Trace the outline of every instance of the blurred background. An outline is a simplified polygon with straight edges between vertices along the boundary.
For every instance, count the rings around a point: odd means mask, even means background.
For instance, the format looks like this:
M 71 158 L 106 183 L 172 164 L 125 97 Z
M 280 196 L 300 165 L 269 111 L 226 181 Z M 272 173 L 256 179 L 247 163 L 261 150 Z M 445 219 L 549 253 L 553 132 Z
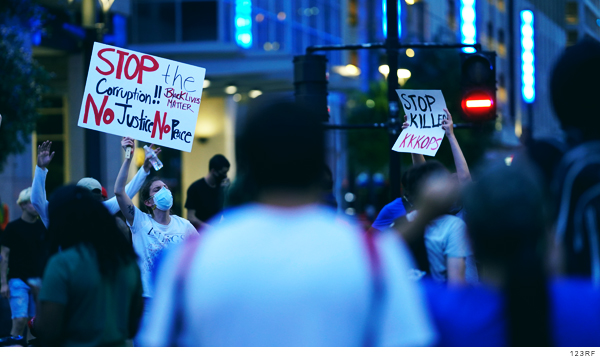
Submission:
M 115 179 L 123 159 L 119 137 L 78 128 L 77 124 L 93 41 L 98 41 L 206 68 L 206 77 L 192 153 L 164 149 L 160 157 L 165 165 L 160 174 L 174 192 L 174 214 L 184 215 L 185 193 L 190 184 L 208 172 L 208 160 L 218 152 L 233 160 L 230 177 L 235 178 L 234 137 L 236 122 L 259 97 L 293 94 L 293 56 L 303 54 L 307 46 L 314 45 L 384 42 L 386 34 L 384 0 L 3 0 L 0 5 L 0 111 L 4 119 L 0 135 L 0 198 L 10 206 L 12 215 L 20 213 L 15 202 L 21 190 L 31 185 L 38 143 L 51 139 L 56 155 L 50 166 L 46 185 L 48 196 L 59 186 L 87 176 L 96 177 L 112 196 Z M 497 119 L 475 128 L 455 129 L 456 135 L 470 166 L 485 158 L 505 159 L 507 163 L 525 138 L 565 141 L 550 104 L 547 84 L 551 67 L 561 51 L 586 35 L 600 40 L 600 0 L 399 0 L 399 25 L 401 43 L 433 42 L 457 43 L 469 38 L 482 45 L 483 51 L 496 51 Z M 334 191 L 340 211 L 369 223 L 390 199 L 389 168 L 390 147 L 387 130 L 328 130 L 328 163 L 334 175 Z M 387 121 L 388 107 L 386 77 L 389 72 L 385 51 L 328 51 L 330 124 L 360 124 Z M 456 124 L 464 123 L 460 116 L 460 50 L 401 49 L 398 74 L 400 87 L 410 89 L 441 89 Z M 521 14 L 522 10 L 531 10 L 534 18 L 534 86 L 523 77 L 523 37 Z M 453 170 L 452 154 L 446 140 L 435 157 Z M 403 172 L 411 163 L 409 154 L 402 155 Z M 141 166 L 144 152 L 137 150 L 137 167 Z M 522 96 L 526 84 L 530 84 L 534 92 Z

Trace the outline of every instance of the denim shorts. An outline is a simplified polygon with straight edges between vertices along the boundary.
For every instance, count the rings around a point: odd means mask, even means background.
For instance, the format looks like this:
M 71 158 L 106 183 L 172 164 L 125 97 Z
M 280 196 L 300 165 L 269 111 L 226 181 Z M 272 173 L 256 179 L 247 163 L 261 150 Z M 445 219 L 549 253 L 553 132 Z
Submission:
M 10 297 L 9 301 L 12 315 L 12 319 L 19 318 L 32 318 L 35 314 L 35 303 L 33 295 L 29 286 L 20 279 L 14 278 L 16 279 L 10 279 L 8 284 L 10 292 Z

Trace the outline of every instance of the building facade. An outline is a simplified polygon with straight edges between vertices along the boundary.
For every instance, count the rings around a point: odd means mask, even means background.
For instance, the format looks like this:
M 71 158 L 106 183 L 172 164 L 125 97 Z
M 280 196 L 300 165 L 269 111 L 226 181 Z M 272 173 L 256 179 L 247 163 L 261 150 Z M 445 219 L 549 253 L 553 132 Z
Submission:
M 184 206 L 187 187 L 193 182 L 207 174 L 209 158 L 220 152 L 232 161 L 230 177 L 235 177 L 235 160 L 234 138 L 236 119 L 242 118 L 249 106 L 265 97 L 293 97 L 293 56 L 304 53 L 307 46 L 321 44 L 337 44 L 345 42 L 347 3 L 328 0 L 303 0 L 285 1 L 261 0 L 115 0 L 106 12 L 96 0 L 75 0 L 71 2 L 42 0 L 41 4 L 51 13 L 53 20 L 47 25 L 50 29 L 32 44 L 32 54 L 53 76 L 37 130 L 31 137 L 31 147 L 26 153 L 11 157 L 5 171 L 0 176 L 0 182 L 10 185 L 0 190 L 0 197 L 13 208 L 13 214 L 20 214 L 13 200 L 23 188 L 30 186 L 35 165 L 37 145 L 45 140 L 52 140 L 56 155 L 49 168 L 47 187 L 49 196 L 56 187 L 94 174 L 111 195 L 123 157 L 119 137 L 81 129 L 77 125 L 87 71 L 86 48 L 95 40 L 206 68 L 206 78 L 192 153 L 163 149 L 161 156 L 165 166 L 158 174 L 174 192 L 174 213 L 185 216 Z M 332 73 L 330 83 L 332 122 L 341 122 L 342 113 L 335 108 L 342 106 L 343 100 L 336 92 L 354 84 L 352 79 Z M 339 136 L 333 133 L 330 137 L 330 166 L 335 170 L 343 154 Z M 329 55 L 330 69 L 346 63 L 345 54 L 337 52 Z M 141 150 L 137 150 L 136 165 L 141 166 Z M 105 29 L 104 34 L 98 35 L 97 29 Z

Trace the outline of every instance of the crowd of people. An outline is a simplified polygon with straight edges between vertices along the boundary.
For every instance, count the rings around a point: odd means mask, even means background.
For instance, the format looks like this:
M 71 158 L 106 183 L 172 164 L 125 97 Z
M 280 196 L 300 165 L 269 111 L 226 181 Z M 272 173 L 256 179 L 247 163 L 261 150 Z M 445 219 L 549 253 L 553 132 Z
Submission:
M 150 176 L 152 153 L 128 185 L 127 178 L 132 159 L 125 157 L 114 186 L 115 197 L 109 199 L 100 182 L 89 177 L 58 189 L 46 201 L 45 178 L 53 156 L 50 141 L 40 145 L 32 188 L 24 189 L 16 200 L 23 212 L 20 218 L 7 224 L 1 235 L 0 293 L 11 301 L 12 331 L 0 344 L 24 344 L 28 336 L 41 346 L 579 346 L 600 346 L 600 251 L 598 221 L 600 198 L 600 124 L 592 120 L 599 79 L 600 43 L 589 40 L 567 49 L 552 72 L 552 102 L 569 140 L 565 148 L 541 140 L 526 142 L 510 166 L 487 162 L 471 172 L 456 139 L 450 113 L 442 126 L 450 143 L 456 169 L 454 175 L 443 164 L 413 153 L 413 166 L 402 175 L 403 196 L 384 207 L 368 232 L 337 212 L 331 172 L 325 164 L 325 139 L 322 127 L 310 109 L 282 99 L 253 109 L 236 133 L 236 178 L 230 187 L 227 175 L 231 163 L 221 154 L 210 159 L 208 175 L 192 184 L 187 192 L 187 219 L 172 214 L 173 195 L 163 180 Z M 136 145 L 132 138 L 122 138 L 123 151 Z M 140 208 L 131 200 L 139 192 Z M 9 215 L 0 209 L 0 223 Z M 584 103 L 572 97 L 589 96 Z M 569 89 L 590 89 L 583 94 Z

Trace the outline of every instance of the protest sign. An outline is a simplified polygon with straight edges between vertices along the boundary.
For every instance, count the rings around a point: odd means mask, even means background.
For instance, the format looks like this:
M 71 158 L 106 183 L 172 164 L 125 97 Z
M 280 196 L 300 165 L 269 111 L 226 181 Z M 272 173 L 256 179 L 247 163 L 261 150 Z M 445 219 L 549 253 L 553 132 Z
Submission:
M 206 69 L 166 59 L 95 42 L 93 49 L 87 80 L 78 122 L 78 126 L 85 128 L 122 136 L 127 136 L 138 140 L 184 151 L 190 152 L 192 148 Z
M 399 96 L 410 126 L 402 132 L 393 146 L 392 150 L 399 152 L 403 152 L 421 154 L 431 156 L 435 156 L 442 142 L 445 132 L 441 127 L 443 121 L 448 117 L 443 109 L 447 107 L 441 90 L 396 90 Z

